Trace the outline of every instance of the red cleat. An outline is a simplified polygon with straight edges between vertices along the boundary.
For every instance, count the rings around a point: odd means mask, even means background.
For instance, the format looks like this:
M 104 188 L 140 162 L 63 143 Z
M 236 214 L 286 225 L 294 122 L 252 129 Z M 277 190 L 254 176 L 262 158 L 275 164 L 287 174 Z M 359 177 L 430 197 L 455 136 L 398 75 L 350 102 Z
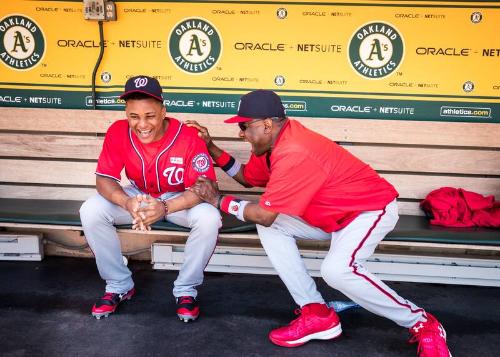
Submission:
M 414 326 L 409 329 L 411 336 L 408 342 L 410 343 L 414 343 L 418 342 L 418 346 L 417 355 L 420 357 L 452 357 L 446 342 L 446 333 L 443 327 L 435 317 L 429 313 L 426 313 L 427 321 L 423 322 L 417 322 Z
M 301 309 L 296 309 L 296 313 L 301 315 L 288 325 L 271 331 L 268 338 L 275 344 L 285 347 L 298 347 L 313 339 L 326 340 L 333 339 L 341 335 L 342 331 L 339 318 L 335 311 L 324 304 L 315 303 L 306 305 Z
M 197 320 L 200 311 L 198 303 L 194 297 L 190 296 L 182 296 L 177 298 L 177 314 L 181 321 L 187 322 Z
M 106 292 L 102 298 L 98 299 L 92 308 L 92 314 L 96 319 L 100 319 L 102 317 L 108 317 L 111 313 L 115 312 L 116 309 L 121 302 L 125 300 L 130 300 L 135 293 L 135 289 L 133 288 L 127 292 L 122 294 L 114 293 L 110 293 Z

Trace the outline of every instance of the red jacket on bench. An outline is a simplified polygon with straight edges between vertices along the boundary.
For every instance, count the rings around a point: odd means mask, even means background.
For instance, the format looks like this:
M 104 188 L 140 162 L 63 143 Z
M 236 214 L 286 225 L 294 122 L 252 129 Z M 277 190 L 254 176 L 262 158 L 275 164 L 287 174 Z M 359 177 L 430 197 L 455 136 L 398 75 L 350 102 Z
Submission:
M 459 188 L 443 187 L 429 193 L 425 199 L 421 202 L 420 206 L 431 217 L 430 224 L 452 227 L 471 227 L 475 226 L 492 227 L 500 227 L 500 202 L 495 202 L 495 196 L 485 196 Z

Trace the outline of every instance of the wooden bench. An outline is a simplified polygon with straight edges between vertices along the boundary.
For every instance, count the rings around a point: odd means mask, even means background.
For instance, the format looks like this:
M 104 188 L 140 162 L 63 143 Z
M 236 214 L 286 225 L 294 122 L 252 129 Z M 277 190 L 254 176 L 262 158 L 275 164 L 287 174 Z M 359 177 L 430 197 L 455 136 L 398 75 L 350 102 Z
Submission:
M 444 186 L 459 187 L 483 194 L 492 194 L 500 198 L 500 125 L 483 123 L 447 123 L 424 121 L 372 120 L 317 118 L 296 118 L 310 128 L 338 142 L 373 167 L 396 187 L 400 194 L 399 203 L 401 218 L 395 230 L 380 245 L 374 257 L 367 263 L 374 272 L 389 280 L 423 281 L 500 286 L 500 229 L 450 229 L 429 226 L 418 204 L 431 190 Z M 6 233 L 42 233 L 46 244 L 44 253 L 85 257 L 92 257 L 83 236 L 77 211 L 82 201 L 95 193 L 95 168 L 105 132 L 112 122 L 124 116 L 122 111 L 0 108 L 0 227 Z M 221 233 L 218 247 L 207 270 L 264 273 L 274 273 L 263 252 L 255 231 L 247 231 L 250 227 L 230 226 L 235 222 L 228 222 L 225 233 Z M 139 233 L 126 228 L 119 229 L 124 255 L 140 259 L 153 259 L 156 268 L 178 268 L 182 261 L 182 248 L 188 232 L 164 223 L 150 233 Z M 174 113 L 170 115 L 182 120 L 193 119 L 208 127 L 219 145 L 243 162 L 249 158 L 249 145 L 237 139 L 238 126 L 223 124 L 224 115 L 188 114 Z M 327 252 L 328 242 L 301 242 L 300 246 L 312 275 L 318 275 L 320 258 Z M 256 200 L 262 189 L 245 189 L 217 169 L 220 185 L 223 191 Z M 151 258 L 151 244 L 156 247 Z

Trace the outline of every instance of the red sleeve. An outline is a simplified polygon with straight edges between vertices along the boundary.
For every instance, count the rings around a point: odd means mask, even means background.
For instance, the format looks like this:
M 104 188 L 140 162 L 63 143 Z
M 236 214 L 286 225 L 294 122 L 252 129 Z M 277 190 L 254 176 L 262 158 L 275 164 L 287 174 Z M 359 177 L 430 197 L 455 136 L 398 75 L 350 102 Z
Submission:
M 216 177 L 212 161 L 208 152 L 205 142 L 196 135 L 192 137 L 192 145 L 190 145 L 186 158 L 186 170 L 184 174 L 184 184 L 186 188 L 188 188 L 193 185 L 199 176 L 203 176 L 215 181 Z
M 251 185 L 257 187 L 265 187 L 269 179 L 269 168 L 267 167 L 265 155 L 258 157 L 252 153 L 248 163 L 244 165 L 243 171 L 243 175 L 246 182 Z
M 327 177 L 321 166 L 302 153 L 293 152 L 280 157 L 273 162 L 271 170 L 272 172 L 265 191 L 259 203 L 261 207 L 272 211 L 291 215 L 300 216 L 304 213 L 314 196 L 322 186 Z
M 122 137 L 127 134 L 122 132 L 123 123 L 115 122 L 108 130 L 105 137 L 101 153 L 100 154 L 97 165 L 96 174 L 99 175 L 109 177 L 114 179 L 120 181 L 121 177 L 121 171 L 123 170 L 124 164 L 122 153 L 122 143 L 126 138 Z

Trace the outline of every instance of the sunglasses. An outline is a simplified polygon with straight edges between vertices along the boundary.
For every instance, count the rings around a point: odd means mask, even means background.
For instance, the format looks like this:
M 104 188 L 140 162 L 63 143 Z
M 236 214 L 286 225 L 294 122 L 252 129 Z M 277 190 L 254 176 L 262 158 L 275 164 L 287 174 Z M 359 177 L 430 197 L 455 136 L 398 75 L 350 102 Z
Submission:
M 239 122 L 238 125 L 241 131 L 246 131 L 251 124 L 264 120 L 265 119 L 258 119 L 247 122 Z

